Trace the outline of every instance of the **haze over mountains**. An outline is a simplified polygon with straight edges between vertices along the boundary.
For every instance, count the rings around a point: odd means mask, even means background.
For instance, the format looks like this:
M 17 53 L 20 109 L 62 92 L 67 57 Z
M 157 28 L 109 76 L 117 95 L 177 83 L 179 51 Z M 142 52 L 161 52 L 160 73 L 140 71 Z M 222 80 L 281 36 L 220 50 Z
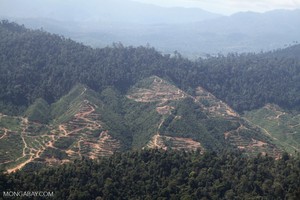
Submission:
M 22 18 L 42 18 L 58 20 L 79 22 L 81 21 L 85 22 L 89 21 L 100 22 L 113 22 L 136 23 L 144 24 L 173 23 L 178 23 L 195 22 L 207 19 L 213 19 L 221 15 L 211 13 L 197 8 L 165 8 L 153 5 L 140 3 L 129 0 L 119 0 L 101 1 L 93 0 L 85 1 L 81 0 L 69 1 L 47 0 L 43 1 L 34 0 L 29 2 L 20 0 L 15 0 L 13 1 L 5 2 L 1 7 L 1 11 L 2 15 L 6 16 Z M 12 11 L 11 7 L 15 7 Z
M 224 16 L 217 14 L 208 12 L 198 8 L 167 8 L 125 0 L 101 1 L 30 1 L 30 2 L 18 0 L 19 1 L 7 1 L 3 3 L 0 8 L 1 17 L 12 19 L 29 27 L 35 28 L 39 28 L 43 27 L 48 32 L 57 33 L 95 47 L 103 47 L 119 41 L 126 45 L 132 45 L 136 46 L 149 44 L 152 46 L 165 53 L 172 53 L 176 50 L 183 54 L 191 57 L 202 56 L 208 53 L 212 54 L 234 52 L 265 51 L 284 47 L 298 42 L 300 33 L 300 10 L 278 10 L 262 13 L 247 12 L 234 14 L 230 16 Z

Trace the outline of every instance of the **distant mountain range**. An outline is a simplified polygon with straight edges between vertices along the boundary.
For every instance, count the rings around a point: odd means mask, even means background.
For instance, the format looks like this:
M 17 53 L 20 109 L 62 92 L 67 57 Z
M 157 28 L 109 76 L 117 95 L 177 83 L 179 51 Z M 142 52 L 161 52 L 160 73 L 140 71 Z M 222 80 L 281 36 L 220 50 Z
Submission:
M 170 8 L 161 7 L 153 5 L 141 3 L 129 0 L 111 0 L 107 1 L 101 0 L 92 0 L 86 1 L 80 0 L 70 1 L 48 0 L 43 1 L 33 0 L 28 1 L 16 0 L 11 1 L 4 1 L 1 5 L 0 12 L 2 16 L 21 18 L 50 19 L 68 22 L 79 22 L 83 23 L 88 22 L 98 23 L 98 26 L 101 26 L 101 23 L 123 23 L 146 24 L 172 24 L 196 22 L 204 20 L 211 19 L 221 16 L 221 15 L 212 13 L 198 8 L 182 8 L 178 7 Z M 92 29 L 97 27 L 88 27 Z
M 212 13 L 196 8 L 165 8 L 126 0 L 100 1 L 45 1 L 41 2 L 36 0 L 29 3 L 26 1 L 17 0 L 15 1 L 8 1 L 1 5 L 0 10 L 2 18 L 12 19 L 29 27 L 34 28 L 43 28 L 48 31 L 66 36 L 94 47 L 103 47 L 111 44 L 115 42 L 121 42 L 126 45 L 132 45 L 136 46 L 149 44 L 152 46 L 165 53 L 172 53 L 176 50 L 183 54 L 194 58 L 198 56 L 204 56 L 207 54 L 213 54 L 233 52 L 254 52 L 265 51 L 285 47 L 291 44 L 295 44 L 299 42 L 300 28 L 300 10 L 276 10 L 264 13 L 260 13 L 246 12 L 234 14 L 230 16 L 224 16 Z

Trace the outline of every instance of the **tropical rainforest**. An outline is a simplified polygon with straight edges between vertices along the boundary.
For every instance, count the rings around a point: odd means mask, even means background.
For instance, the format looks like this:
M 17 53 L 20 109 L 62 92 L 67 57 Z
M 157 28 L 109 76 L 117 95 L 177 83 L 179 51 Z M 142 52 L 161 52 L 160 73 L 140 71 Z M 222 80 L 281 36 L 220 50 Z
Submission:
M 155 150 L 144 150 L 140 151 L 116 154 L 108 158 L 104 158 L 98 161 L 93 161 L 89 159 L 78 160 L 73 163 L 51 168 L 44 168 L 33 172 L 24 170 L 10 175 L 0 175 L 0 191 L 54 191 L 54 195 L 55 199 L 130 199 L 225 199 L 299 199 L 300 195 L 300 157 L 291 157 L 285 153 L 281 159 L 275 160 L 271 157 L 258 155 L 251 158 L 241 156 L 238 152 L 226 151 L 220 154 L 212 152 L 201 155 L 199 152 L 186 152 Z

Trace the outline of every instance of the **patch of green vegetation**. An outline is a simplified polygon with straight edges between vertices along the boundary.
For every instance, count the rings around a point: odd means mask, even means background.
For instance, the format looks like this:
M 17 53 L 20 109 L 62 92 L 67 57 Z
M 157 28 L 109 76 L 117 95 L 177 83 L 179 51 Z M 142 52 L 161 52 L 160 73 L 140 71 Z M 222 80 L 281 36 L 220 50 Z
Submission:
M 194 102 L 192 98 L 187 98 L 182 100 L 171 103 L 175 108 L 170 116 L 167 117 L 162 125 L 160 130 L 161 134 L 170 136 L 190 138 L 194 140 L 199 141 L 205 149 L 212 150 L 220 150 L 225 147 L 227 143 L 225 141 L 223 133 L 228 129 L 235 128 L 236 124 L 221 118 L 209 118 L 206 113 L 202 110 L 200 106 Z
M 236 119 L 227 119 L 219 117 L 212 117 L 204 120 L 204 123 L 208 131 L 213 132 L 217 132 L 224 133 L 229 131 L 236 130 L 240 125 L 240 120 Z
M 142 88 L 149 89 L 152 84 L 154 80 L 154 79 L 158 78 L 156 79 L 160 79 L 160 78 L 156 76 L 152 76 L 148 78 L 146 78 L 137 82 L 129 91 L 129 93 L 133 92 L 138 88 Z
M 30 159 L 30 155 L 26 155 L 23 157 L 21 157 L 17 160 L 13 162 L 8 163 L 3 165 L 3 167 L 7 169 L 16 167 L 18 165 L 25 162 L 26 161 Z
M 50 158 L 54 157 L 54 158 L 62 160 L 64 159 L 68 159 L 68 154 L 67 156 L 66 152 L 62 151 L 61 150 L 49 147 L 50 148 L 45 149 L 45 152 L 44 150 L 40 157 L 45 159 L 46 158 Z
M 0 163 L 10 160 L 14 160 L 22 156 L 23 146 L 24 146 L 23 143 L 22 139 L 19 133 L 11 132 L 9 132 L 6 137 L 0 140 Z
M 27 147 L 26 149 L 25 147 L 25 153 L 28 154 L 32 153 L 32 151 L 31 153 L 32 149 L 37 150 L 41 149 L 41 148 L 43 145 L 43 143 L 41 143 L 36 139 L 39 137 L 23 136 L 25 143 L 26 141 Z
M 130 129 L 129 129 L 132 134 L 132 149 L 136 149 L 144 147 L 154 134 L 156 134 L 158 130 L 158 127 L 162 119 L 162 116 L 157 113 L 156 108 L 156 104 L 154 103 L 138 103 L 132 100 L 126 100 L 124 108 L 126 113 L 125 118 L 126 123 Z
M 41 98 L 39 98 L 30 106 L 29 107 L 25 113 L 25 117 L 29 117 L 27 118 L 31 121 L 43 123 L 45 124 L 46 123 L 50 120 L 50 107 L 48 103 L 43 99 Z
M 17 117 L 7 116 L 5 116 L 0 118 L 0 127 L 8 129 L 12 131 L 20 131 L 21 129 L 20 124 L 21 126 L 21 119 Z
M 128 125 L 126 119 L 124 120 L 124 116 L 120 114 L 113 111 L 108 107 L 104 106 L 105 107 L 100 107 L 95 110 L 100 113 L 101 113 L 100 118 L 103 123 L 104 123 L 103 128 L 98 131 L 105 130 L 109 130 L 109 134 L 114 138 L 121 141 L 123 145 L 122 148 L 126 149 L 130 148 L 132 140 L 130 132 L 130 128 L 126 125 Z
M 98 138 L 100 135 L 103 130 L 104 132 L 104 129 L 100 129 L 98 130 L 93 130 L 89 136 L 92 138 Z
M 64 96 L 55 103 L 51 105 L 51 115 L 53 119 L 54 119 L 56 123 L 61 123 L 65 122 L 69 120 L 77 113 L 79 108 L 80 108 L 80 105 L 84 99 L 82 97 L 84 94 L 85 90 L 85 86 L 78 84 L 66 95 Z
M 44 167 L 46 167 L 46 164 L 42 162 L 31 162 L 27 164 L 22 168 L 22 172 L 29 172 L 36 171 Z
M 111 110 L 115 112 L 116 113 L 122 114 L 123 109 L 122 104 L 122 102 L 124 98 L 125 97 L 121 95 L 120 92 L 113 87 L 106 87 L 101 93 L 101 99 L 105 105 L 107 107 Z
M 43 136 L 41 138 L 40 136 L 37 140 L 41 142 L 39 143 L 45 144 L 51 140 L 52 139 L 48 136 Z
M 54 146 L 57 148 L 65 150 L 69 148 L 76 140 L 76 138 L 72 137 L 60 137 L 56 142 L 55 140 Z
M 30 123 L 29 124 L 26 130 L 27 134 L 31 136 L 36 136 L 41 135 L 48 134 L 50 130 L 49 129 L 46 125 L 42 124 Z
M 38 150 L 39 149 L 43 146 L 44 146 L 44 144 L 41 137 L 27 137 L 29 136 L 25 137 L 25 141 L 26 141 L 28 147 L 31 148 Z

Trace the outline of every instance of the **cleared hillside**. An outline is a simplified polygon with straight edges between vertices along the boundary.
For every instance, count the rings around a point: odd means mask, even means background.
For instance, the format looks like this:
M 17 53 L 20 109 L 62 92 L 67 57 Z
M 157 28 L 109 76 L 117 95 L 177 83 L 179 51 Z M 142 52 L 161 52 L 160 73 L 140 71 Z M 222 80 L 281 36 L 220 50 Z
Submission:
M 259 109 L 244 113 L 245 118 L 261 127 L 264 131 L 272 137 L 274 142 L 278 143 L 285 147 L 285 150 L 291 153 L 300 152 L 300 114 L 297 112 L 293 112 L 281 109 L 279 106 L 272 104 L 267 104 L 267 105 Z
M 221 152 L 225 150 L 239 150 L 245 155 L 254 156 L 260 153 L 278 158 L 282 155 L 281 145 L 277 146 L 271 137 L 260 128 L 243 119 L 225 103 L 200 87 L 196 91 L 197 96 L 190 95 L 169 82 L 157 76 L 152 76 L 138 82 L 129 89 L 128 93 L 123 95 L 114 88 L 108 87 L 100 94 L 81 84 L 74 86 L 69 93 L 50 105 L 46 104 L 44 100 L 39 99 L 27 109 L 25 117 L 14 117 L 6 115 L 1 115 L 0 120 L 0 163 L 9 173 L 24 168 L 31 169 L 45 165 L 55 165 L 65 163 L 86 157 L 92 159 L 98 159 L 112 155 L 117 152 L 123 152 L 129 150 L 152 149 L 198 151 L 202 154 L 208 151 Z M 46 122 L 44 112 L 40 112 L 45 109 L 49 114 Z M 14 149 L 10 148 L 14 143 Z

